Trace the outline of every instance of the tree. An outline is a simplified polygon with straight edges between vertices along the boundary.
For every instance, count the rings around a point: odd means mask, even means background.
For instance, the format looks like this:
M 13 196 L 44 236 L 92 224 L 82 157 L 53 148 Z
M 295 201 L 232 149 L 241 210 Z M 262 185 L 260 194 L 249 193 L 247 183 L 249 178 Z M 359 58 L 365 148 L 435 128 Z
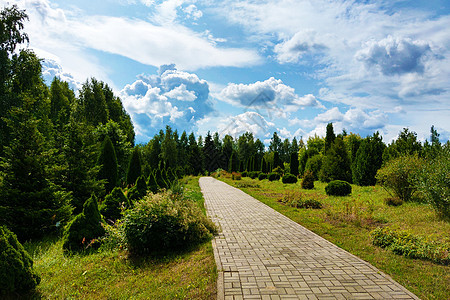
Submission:
M 386 162 L 394 158 L 405 155 L 415 155 L 413 154 L 422 155 L 422 147 L 421 143 L 417 139 L 417 134 L 411 130 L 410 132 L 408 128 L 404 128 L 399 134 L 398 138 L 390 144 L 385 150 L 383 154 L 383 161 Z
M 101 124 L 105 124 L 109 118 L 109 113 L 107 109 L 106 101 L 105 96 L 103 92 L 103 86 L 102 82 L 97 81 L 94 77 L 84 83 L 79 91 L 80 94 L 78 98 L 79 106 L 86 121 L 94 126 Z
M 288 162 L 290 158 L 291 145 L 289 139 L 286 138 L 283 142 L 283 143 L 280 150 L 280 158 L 282 162 Z
M 188 159 L 189 173 L 195 175 L 202 174 L 204 169 L 204 165 L 203 154 L 200 147 L 197 143 L 195 139 L 195 137 L 193 133 L 192 132 L 189 136 L 189 144 Z
M 290 173 L 296 176 L 300 175 L 299 174 L 299 165 L 298 156 L 297 152 L 292 152 L 290 155 Z
M 334 132 L 333 125 L 332 123 L 328 123 L 326 129 L 326 134 L 324 146 L 324 153 L 327 154 L 328 150 L 330 150 L 336 138 L 336 136 Z
M 223 169 L 228 169 L 229 171 L 229 161 L 230 161 L 233 150 L 234 142 L 233 143 L 233 138 L 229 135 L 225 135 L 224 139 L 223 137 L 222 150 L 222 155 L 224 158 L 224 165 Z
M 229 169 L 228 167 L 229 172 L 238 172 L 239 170 L 239 160 L 237 155 L 235 151 L 233 151 L 230 158 L 229 163 Z
M 355 160 L 356 156 L 356 154 L 362 141 L 362 138 L 357 134 L 351 133 L 349 134 L 344 136 L 343 139 L 346 147 L 349 154 L 349 157 L 352 164 Z
M 221 156 L 219 150 L 216 146 L 217 142 L 215 143 L 213 140 L 211 135 L 209 131 L 208 131 L 207 135 L 205 138 L 205 140 L 203 148 L 203 153 L 205 161 L 205 167 L 208 172 L 212 172 L 219 168 L 222 165 L 221 160 Z
M 283 168 L 282 161 L 280 160 L 279 153 L 275 151 L 274 154 L 273 165 L 273 169 L 277 168 L 278 167 Z
M 0 182 L 0 223 L 8 226 L 22 240 L 40 237 L 49 232 L 53 231 L 66 222 L 71 213 L 71 209 L 69 205 L 70 198 L 68 193 L 63 191 L 59 187 L 49 180 L 50 166 L 51 150 L 43 135 L 38 130 L 38 122 L 32 114 L 32 108 L 35 102 L 33 98 L 24 97 L 22 101 L 23 105 L 12 109 L 7 124 L 11 134 L 11 144 L 5 148 L 5 155 L 1 160 L 1 167 L 3 171 L 3 178 Z
M 97 164 L 100 168 L 98 175 L 98 177 L 101 181 L 102 179 L 106 180 L 105 187 L 106 193 L 111 192 L 117 185 L 117 160 L 114 147 L 108 135 L 103 142 L 100 154 L 98 159 Z
M 177 142 L 175 141 L 175 137 L 173 132 L 170 126 L 167 125 L 166 128 L 165 135 L 164 133 L 164 138 L 161 143 L 161 159 L 163 160 L 167 167 L 176 167 L 177 165 Z
M 357 152 L 355 160 L 352 165 L 352 175 L 353 183 L 362 186 L 375 185 L 376 181 L 375 175 L 377 171 L 381 168 L 382 164 L 382 158 L 383 152 L 386 146 L 382 141 L 382 139 L 378 132 L 377 132 L 370 136 L 366 137 L 362 142 Z
M 132 185 L 136 182 L 137 178 L 141 176 L 142 175 L 141 156 L 138 147 L 135 147 L 132 152 L 132 154 L 129 161 L 127 172 L 126 181 L 127 185 Z
M 278 135 L 277 132 L 274 132 L 273 136 L 271 139 L 269 146 L 269 152 L 278 152 L 281 150 L 282 144 L 281 140 Z
M 431 144 L 427 141 L 425 142 L 424 147 L 424 153 L 426 157 L 432 159 L 436 157 L 440 152 L 442 148 L 439 138 L 440 135 L 439 135 L 437 131 L 434 127 L 434 125 L 433 125 L 430 130 L 431 133 L 430 138 Z
M 323 159 L 321 171 L 319 176 L 321 181 L 328 182 L 336 180 L 340 180 L 348 182 L 351 182 L 352 179 L 351 166 L 347 151 L 344 143 L 341 138 L 337 138 L 331 146 L 327 154 Z

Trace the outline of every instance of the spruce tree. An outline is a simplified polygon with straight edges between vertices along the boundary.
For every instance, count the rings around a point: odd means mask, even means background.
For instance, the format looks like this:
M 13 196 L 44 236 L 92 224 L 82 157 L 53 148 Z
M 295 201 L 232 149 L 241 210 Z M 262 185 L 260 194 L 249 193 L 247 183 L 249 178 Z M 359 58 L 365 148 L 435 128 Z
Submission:
M 352 178 L 350 162 L 348 154 L 343 141 L 341 138 L 337 138 L 328 151 L 327 155 L 323 159 L 321 171 L 319 176 L 322 181 L 327 182 L 335 180 L 340 180 L 350 182 Z
M 300 175 L 299 174 L 299 168 L 298 153 L 296 152 L 292 152 L 290 156 L 290 173 L 296 176 Z
M 118 176 L 117 164 L 117 160 L 114 147 L 109 137 L 110 136 L 106 136 L 103 142 L 100 154 L 97 163 L 101 167 L 98 174 L 98 178 L 106 180 L 105 187 L 106 193 L 110 192 L 117 186 Z
M 127 171 L 126 180 L 127 185 L 131 185 L 135 184 L 136 181 L 139 176 L 141 176 L 142 172 L 141 161 L 139 149 L 135 147 L 130 158 Z
M 115 187 L 111 193 L 106 196 L 104 201 L 100 207 L 100 212 L 104 217 L 107 220 L 115 221 L 121 218 L 121 207 L 123 206 L 129 209 L 130 205 L 127 198 L 120 187 Z
M 365 138 L 358 149 L 355 160 L 352 165 L 352 173 L 353 183 L 362 186 L 375 185 L 376 181 L 375 175 L 378 169 L 380 169 L 383 161 L 382 158 L 384 150 L 386 146 L 382 141 L 382 139 L 378 132 L 377 132 L 370 136 Z
M 328 123 L 326 129 L 326 133 L 324 149 L 324 153 L 327 154 L 327 153 L 331 148 L 336 138 L 336 136 L 334 132 L 333 125 L 332 123 Z
M 278 167 L 283 168 L 282 163 L 280 159 L 278 151 L 276 151 L 274 152 L 273 169 L 274 169 Z
M 148 179 L 147 185 L 149 190 L 153 193 L 157 193 L 158 189 L 159 189 L 155 176 L 154 172 L 150 172 Z

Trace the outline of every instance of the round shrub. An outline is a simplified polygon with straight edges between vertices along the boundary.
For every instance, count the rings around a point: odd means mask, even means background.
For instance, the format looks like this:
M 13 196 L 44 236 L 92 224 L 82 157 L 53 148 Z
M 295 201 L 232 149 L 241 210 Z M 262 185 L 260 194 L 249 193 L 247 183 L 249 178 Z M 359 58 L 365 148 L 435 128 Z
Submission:
M 261 173 L 258 175 L 258 179 L 261 180 L 267 179 L 267 174 L 263 173 Z
M 33 261 L 29 255 L 17 239 L 16 235 L 4 226 L 0 226 L 0 296 L 15 293 L 25 293 L 35 288 L 40 283 L 40 278 L 33 268 Z
M 259 173 L 260 172 L 254 171 L 248 173 L 248 177 L 251 177 L 249 178 L 254 179 L 258 177 Z
M 352 188 L 350 184 L 348 182 L 339 180 L 334 180 L 336 181 L 332 181 L 325 187 L 325 191 L 327 195 L 336 196 L 346 196 L 350 194 L 351 194 Z
M 80 252 L 89 249 L 93 249 L 98 248 L 99 244 L 97 239 L 101 237 L 106 233 L 101 223 L 101 216 L 98 209 L 97 199 L 95 195 L 92 195 L 85 203 L 83 207 L 83 211 L 67 224 L 63 237 L 63 250 L 67 252 Z
M 302 189 L 313 189 L 314 187 L 314 175 L 311 171 L 307 170 L 305 173 L 303 178 L 301 184 Z
M 292 175 L 294 174 L 285 174 L 282 178 L 282 182 L 285 184 L 289 184 L 296 183 L 298 181 L 296 176 Z
M 129 203 L 127 198 L 120 187 L 115 187 L 111 193 L 106 196 L 104 201 L 100 207 L 100 212 L 104 217 L 107 220 L 115 221 L 121 218 L 121 207 L 129 208 Z
M 247 171 L 243 171 L 242 173 L 241 171 L 241 176 L 244 177 L 248 177 L 248 172 Z
M 275 181 L 280 179 L 280 175 L 276 173 L 272 172 L 274 173 L 270 173 L 268 176 L 268 180 L 271 181 Z
M 138 202 L 134 208 L 127 211 L 124 218 L 124 231 L 128 248 L 131 254 L 136 255 L 149 254 L 162 251 L 183 249 L 211 238 L 216 231 L 216 227 L 202 212 L 196 203 L 189 199 L 177 197 L 173 197 L 169 191 L 164 193 L 147 195 L 142 201 Z

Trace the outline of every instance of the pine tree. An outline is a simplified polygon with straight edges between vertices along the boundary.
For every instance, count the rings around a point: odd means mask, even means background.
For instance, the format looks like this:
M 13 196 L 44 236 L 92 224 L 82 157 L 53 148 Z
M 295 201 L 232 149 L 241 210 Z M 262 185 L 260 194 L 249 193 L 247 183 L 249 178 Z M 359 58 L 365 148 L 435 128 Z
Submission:
M 299 174 L 299 168 L 298 153 L 296 152 L 292 152 L 290 156 L 290 173 L 296 176 L 300 175 Z
M 341 180 L 351 182 L 352 177 L 349 157 L 343 141 L 341 138 L 337 138 L 331 146 L 324 158 L 322 164 L 322 168 L 319 176 L 322 181 L 327 182 L 335 180 Z
M 118 179 L 117 173 L 118 175 L 117 168 L 117 160 L 114 147 L 109 137 L 110 136 L 106 136 L 103 142 L 100 154 L 97 163 L 100 167 L 98 175 L 98 179 L 106 179 L 105 187 L 106 193 L 111 192 L 117 184 Z
M 142 175 L 142 171 L 140 154 L 139 149 L 138 147 L 135 147 L 130 158 L 127 171 L 126 181 L 127 185 L 131 185 L 135 183 L 138 177 Z
M 324 153 L 327 154 L 327 153 L 331 148 L 336 138 L 336 136 L 334 132 L 333 125 L 332 123 L 328 123 L 326 129 L 326 133 L 324 149 Z
M 365 138 L 358 149 L 355 160 L 352 165 L 352 173 L 353 183 L 362 186 L 375 185 L 376 181 L 375 175 L 378 169 L 380 169 L 383 161 L 382 158 L 383 152 L 386 146 L 382 141 L 382 139 L 378 132 L 377 132 L 370 136 Z

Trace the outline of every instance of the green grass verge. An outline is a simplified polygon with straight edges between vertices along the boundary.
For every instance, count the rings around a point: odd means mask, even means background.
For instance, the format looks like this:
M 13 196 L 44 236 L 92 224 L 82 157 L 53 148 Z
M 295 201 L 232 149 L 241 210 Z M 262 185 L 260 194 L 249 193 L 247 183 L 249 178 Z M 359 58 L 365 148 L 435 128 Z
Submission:
M 156 258 L 130 259 L 125 251 L 117 250 L 104 250 L 100 252 L 88 255 L 64 256 L 62 249 L 62 243 L 60 239 L 47 239 L 39 242 L 26 243 L 25 247 L 33 257 L 35 270 L 43 277 L 35 293 L 29 298 L 60 299 L 210 299 L 215 299 L 217 273 L 211 241 L 182 253 L 172 253 Z M 184 180 L 186 191 L 199 205 L 203 207 L 203 198 L 198 185 L 198 177 L 191 177 Z
M 361 187 L 352 185 L 353 191 L 351 195 L 346 197 L 326 196 L 325 191 L 326 184 L 316 181 L 314 190 L 302 190 L 299 182 L 295 184 L 284 184 L 280 181 L 270 182 L 266 180 L 253 180 L 246 177 L 239 181 L 234 181 L 229 178 L 218 178 L 231 185 L 238 187 L 247 193 L 293 220 L 342 248 L 370 263 L 391 276 L 395 280 L 423 299 L 450 299 L 450 267 L 436 264 L 428 261 L 407 258 L 373 245 L 369 232 L 376 228 L 387 226 L 393 229 L 406 230 L 414 234 L 426 237 L 431 240 L 446 242 L 450 241 L 450 223 L 440 220 L 433 209 L 428 205 L 416 203 L 406 203 L 397 207 L 387 206 L 383 200 L 389 196 L 380 186 Z M 302 192 L 304 198 L 310 198 L 318 200 L 323 204 L 324 209 L 297 209 L 278 202 L 286 193 Z

